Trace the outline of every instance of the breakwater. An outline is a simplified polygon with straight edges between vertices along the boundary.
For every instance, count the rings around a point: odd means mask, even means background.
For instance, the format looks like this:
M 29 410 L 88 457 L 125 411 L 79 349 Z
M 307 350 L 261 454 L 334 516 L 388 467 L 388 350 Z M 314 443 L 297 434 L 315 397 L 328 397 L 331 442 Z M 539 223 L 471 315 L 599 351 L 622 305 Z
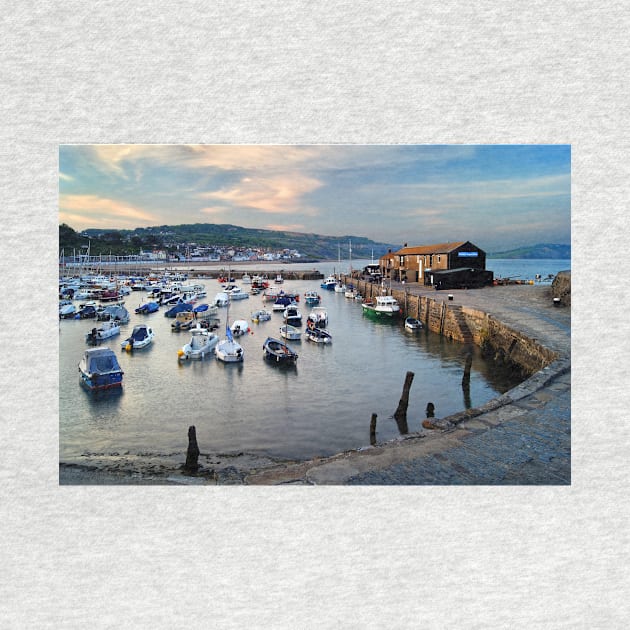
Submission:
M 431 297 L 414 292 L 415 287 L 406 286 L 399 289 L 393 288 L 390 293 L 398 301 L 405 316 L 410 316 L 418 319 L 431 331 L 457 342 L 478 345 L 485 354 L 519 371 L 523 378 L 527 378 L 550 364 L 558 358 L 558 353 L 542 345 L 535 340 L 509 326 L 485 312 L 477 309 L 452 303 L 447 299 L 448 293 L 440 292 L 440 297 Z M 352 283 L 365 299 L 374 298 L 382 292 L 381 285 L 348 276 L 343 278 L 344 283 Z

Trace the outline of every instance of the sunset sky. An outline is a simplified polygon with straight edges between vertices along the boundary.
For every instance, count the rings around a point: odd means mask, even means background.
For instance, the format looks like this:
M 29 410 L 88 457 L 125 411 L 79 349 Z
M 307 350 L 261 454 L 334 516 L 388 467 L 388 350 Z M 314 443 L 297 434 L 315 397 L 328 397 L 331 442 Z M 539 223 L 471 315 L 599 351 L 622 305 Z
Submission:
M 245 227 L 288 230 L 333 236 L 356 235 L 387 243 L 416 245 L 467 240 L 490 252 L 539 243 L 570 244 L 571 204 L 571 154 L 569 145 L 61 145 L 59 151 L 59 221 L 79 231 L 89 228 L 118 229 L 190 223 L 228 223 Z

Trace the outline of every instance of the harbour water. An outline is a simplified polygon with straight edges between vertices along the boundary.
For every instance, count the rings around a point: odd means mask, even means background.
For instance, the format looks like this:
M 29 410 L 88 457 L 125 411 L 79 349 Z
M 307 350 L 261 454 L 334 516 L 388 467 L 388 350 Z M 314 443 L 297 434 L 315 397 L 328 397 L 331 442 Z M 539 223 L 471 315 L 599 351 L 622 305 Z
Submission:
M 263 360 L 262 344 L 267 336 L 279 337 L 282 314 L 274 312 L 270 321 L 254 324 L 250 314 L 263 306 L 260 295 L 231 303 L 229 320 L 248 319 L 252 331 L 239 339 L 246 352 L 244 364 L 222 364 L 211 356 L 201 361 L 178 362 L 177 352 L 190 338 L 189 332 L 171 332 L 172 319 L 164 317 L 164 308 L 152 315 L 136 315 L 133 311 L 147 296 L 135 291 L 125 301 L 132 318 L 119 335 L 102 343 L 114 350 L 125 373 L 122 391 L 93 394 L 80 387 L 77 365 L 86 346 L 85 335 L 94 325 L 94 320 L 60 320 L 59 439 L 60 461 L 78 463 L 97 455 L 105 458 L 179 455 L 186 452 L 188 427 L 195 424 L 201 453 L 235 454 L 248 453 L 276 458 L 301 459 L 331 454 L 368 445 L 371 414 L 378 414 L 377 441 L 393 439 L 406 430 L 393 420 L 407 370 L 416 373 L 409 399 L 408 430 L 418 431 L 428 402 L 434 403 L 437 418 L 480 405 L 517 384 L 513 377 L 479 355 L 474 347 L 469 395 L 462 390 L 461 382 L 466 354 L 470 349 L 426 331 L 410 334 L 399 324 L 375 322 L 363 315 L 361 305 L 337 293 L 321 289 L 318 281 L 293 281 L 283 283 L 284 291 L 318 290 L 328 314 L 333 343 L 325 346 L 305 340 L 288 343 L 300 354 L 295 368 L 281 368 Z M 120 347 L 136 322 L 153 326 L 156 340 L 147 348 L 129 353 Z M 517 269 L 520 262 L 543 277 L 571 267 L 567 261 L 511 261 Z M 322 274 L 347 270 L 348 262 L 317 264 Z M 216 280 L 205 280 L 208 303 L 221 288 Z M 220 337 L 224 335 L 226 309 L 220 309 Z M 487 267 L 505 278 L 513 273 L 508 270 L 498 272 L 490 259 Z M 310 307 L 300 302 L 304 320 Z M 358 261 L 352 265 L 356 268 L 369 261 Z

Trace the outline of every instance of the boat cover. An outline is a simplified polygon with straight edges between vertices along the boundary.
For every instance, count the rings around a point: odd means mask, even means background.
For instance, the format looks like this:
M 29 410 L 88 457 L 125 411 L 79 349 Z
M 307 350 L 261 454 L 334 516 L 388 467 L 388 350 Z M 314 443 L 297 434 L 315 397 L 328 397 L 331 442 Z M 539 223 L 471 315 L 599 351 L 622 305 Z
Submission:
M 101 374 L 111 372 L 120 371 L 121 369 L 114 352 L 106 348 L 86 351 L 86 361 L 87 373 L 92 374 L 96 373 Z

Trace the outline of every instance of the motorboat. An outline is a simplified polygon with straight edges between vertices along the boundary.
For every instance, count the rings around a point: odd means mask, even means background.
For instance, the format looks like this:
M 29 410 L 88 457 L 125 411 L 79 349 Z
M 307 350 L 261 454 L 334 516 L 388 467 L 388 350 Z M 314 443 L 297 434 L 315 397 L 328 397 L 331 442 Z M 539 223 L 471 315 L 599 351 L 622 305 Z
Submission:
M 302 322 L 302 315 L 298 307 L 293 305 L 289 305 L 283 312 L 283 317 L 285 324 L 289 324 L 293 326 L 301 326 Z
M 404 324 L 406 330 L 415 331 L 422 329 L 422 323 L 418 319 L 411 317 L 406 317 Z
M 215 295 L 214 301 L 214 305 L 218 307 L 223 307 L 228 305 L 229 301 L 229 297 L 227 293 L 223 292 L 220 292 Z
M 109 305 L 102 308 L 97 314 L 97 318 L 101 321 L 114 321 L 120 324 L 125 324 L 129 322 L 129 313 L 125 307 L 119 304 Z
M 327 290 L 333 291 L 335 288 L 337 284 L 337 279 L 333 276 L 331 275 L 324 279 L 325 280 L 321 283 L 320 287 Z
M 230 328 L 234 337 L 238 337 L 247 334 L 250 330 L 248 324 L 246 320 L 235 320 Z
M 156 312 L 159 310 L 159 303 L 151 301 L 143 304 L 139 306 L 139 307 L 135 309 L 135 313 L 140 314 L 148 314 Z
M 165 317 L 174 318 L 176 317 L 178 313 L 189 311 L 193 311 L 193 305 L 188 303 L 183 303 L 183 302 L 175 305 L 165 312 Z
M 277 284 L 281 284 L 285 281 L 284 280 L 281 274 L 277 274 L 275 280 L 273 281 Z
M 266 359 L 277 363 L 294 364 L 298 358 L 298 354 L 282 341 L 268 336 L 263 345 L 263 352 Z
M 74 319 L 81 319 L 96 318 L 96 305 L 88 304 L 84 304 L 76 314 Z
M 348 285 L 344 294 L 346 298 L 353 299 L 355 298 L 357 294 L 356 290 L 352 284 L 351 284 L 349 285 Z
M 400 315 L 400 307 L 396 299 L 389 295 L 376 296 L 376 300 L 370 300 L 362 302 L 363 313 L 370 315 L 375 315 L 379 317 L 396 317 Z
M 67 319 L 74 318 L 76 314 L 76 308 L 74 304 L 70 302 L 65 304 L 60 304 L 59 309 L 59 315 L 60 319 Z
M 219 341 L 219 337 L 215 333 L 211 332 L 207 329 L 198 326 L 191 329 L 191 340 L 178 351 L 178 360 L 199 359 L 203 359 L 207 355 L 212 352 Z
M 249 299 L 249 294 L 243 291 L 240 286 L 234 285 L 228 285 L 224 288 L 224 292 L 229 295 L 229 299 L 233 301 L 236 300 Z
M 120 333 L 120 326 L 117 322 L 110 320 L 102 323 L 98 328 L 94 327 L 91 331 L 86 334 L 86 342 L 90 344 L 95 345 L 101 341 L 117 335 Z
M 271 320 L 271 313 L 266 310 L 263 309 L 256 311 L 252 314 L 251 318 L 253 322 L 258 323 Z
M 171 325 L 171 329 L 174 331 L 186 330 L 190 328 L 195 324 L 196 320 L 196 314 L 192 311 L 184 311 L 177 313 L 175 320 Z
M 290 340 L 294 340 L 296 341 L 301 339 L 301 331 L 297 328 L 293 326 L 288 324 L 283 324 L 285 325 L 280 326 L 280 335 L 284 338 Z
M 336 285 L 334 287 L 334 291 L 338 293 L 345 293 L 346 289 L 346 285 L 339 281 L 338 281 Z
M 153 330 L 149 326 L 142 324 L 134 326 L 134 327 L 131 335 L 121 343 L 121 346 L 128 351 L 144 348 L 152 342 L 155 336 Z
M 326 328 L 328 324 L 328 316 L 327 311 L 324 307 L 314 306 L 310 312 L 307 317 L 307 326 L 311 322 L 314 327 L 322 328 Z
M 81 382 L 83 386 L 92 391 L 121 387 L 124 373 L 119 364 L 115 353 L 109 348 L 93 348 L 85 350 L 83 356 L 78 365 L 79 371 L 81 375 Z
M 321 300 L 321 296 L 315 291 L 306 291 L 304 294 L 305 303 L 309 305 L 315 305 L 319 304 Z
M 308 328 L 305 332 L 307 339 L 314 342 L 324 344 L 328 344 L 332 343 L 332 336 L 327 330 L 313 326 Z
M 278 296 L 275 301 L 272 307 L 272 311 L 283 311 L 289 306 L 295 303 L 294 299 L 292 297 L 283 294 Z

